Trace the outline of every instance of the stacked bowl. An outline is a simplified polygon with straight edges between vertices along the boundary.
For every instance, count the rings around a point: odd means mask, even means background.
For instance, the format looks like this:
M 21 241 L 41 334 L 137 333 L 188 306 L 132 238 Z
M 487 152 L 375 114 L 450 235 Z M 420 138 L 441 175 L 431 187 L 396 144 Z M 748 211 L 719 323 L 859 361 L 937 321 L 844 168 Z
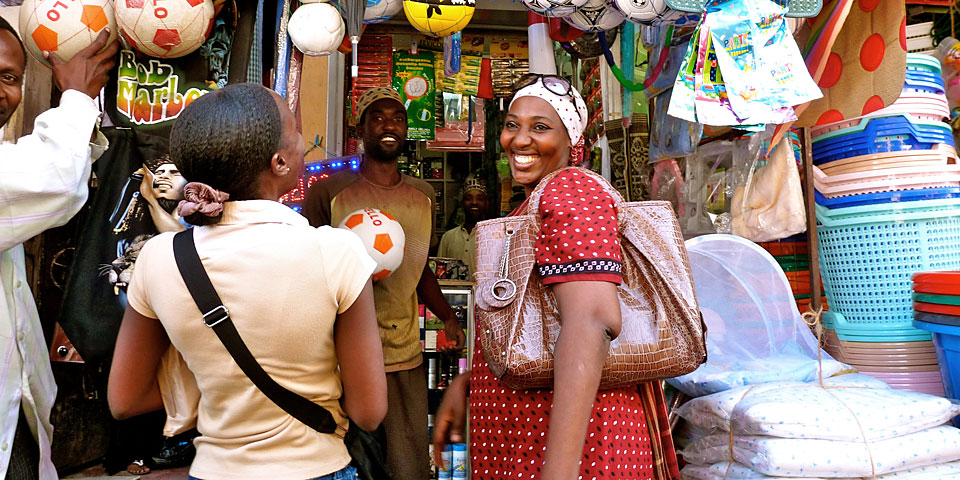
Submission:
M 946 395 L 950 398 L 956 399 L 960 398 L 960 271 L 918 273 L 913 276 L 914 326 L 932 333 L 942 381 L 944 385 Z
M 811 294 L 811 282 L 809 264 L 809 249 L 806 234 L 802 233 L 781 240 L 759 243 L 758 245 L 772 255 L 784 272 L 791 287 L 799 312 L 803 313 L 810 310 Z M 825 295 L 822 299 L 823 308 L 828 309 Z M 823 293 L 822 282 L 821 283 L 821 293 Z
M 892 105 L 862 117 L 812 128 L 820 263 L 825 291 L 831 302 L 831 310 L 823 316 L 827 331 L 825 349 L 837 358 L 896 387 L 926 393 L 944 394 L 930 332 L 914 328 L 910 278 L 916 272 L 930 270 L 960 270 L 960 169 L 950 127 L 943 121 L 948 112 L 938 60 L 926 55 L 908 54 L 906 81 L 900 98 Z

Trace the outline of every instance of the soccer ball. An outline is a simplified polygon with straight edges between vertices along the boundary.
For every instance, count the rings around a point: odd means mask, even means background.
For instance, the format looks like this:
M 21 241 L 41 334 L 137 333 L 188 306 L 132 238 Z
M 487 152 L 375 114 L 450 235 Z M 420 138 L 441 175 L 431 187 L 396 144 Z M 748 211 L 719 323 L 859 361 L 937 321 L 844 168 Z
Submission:
M 291 40 L 296 47 L 305 54 L 313 56 L 328 55 L 336 51 L 342 41 L 345 34 L 345 25 L 337 8 L 327 3 L 313 3 L 300 6 L 289 19 L 288 30 Z
M 338 227 L 352 231 L 359 236 L 368 253 L 378 266 L 372 276 L 375 282 L 387 277 L 399 267 L 403 260 L 405 245 L 405 237 L 402 225 L 388 213 L 378 209 L 368 208 L 356 211 L 346 216 Z
M 611 5 L 608 0 L 588 0 L 584 5 L 578 8 L 569 16 L 563 17 L 566 22 L 575 27 L 586 32 L 597 32 L 610 30 L 620 25 L 624 21 L 624 17 L 622 13 Z
M 614 0 L 613 5 L 630 21 L 639 23 L 650 24 L 659 20 L 666 14 L 673 11 L 666 5 L 665 0 Z
M 436 37 L 448 36 L 461 30 L 468 24 L 472 17 L 475 9 L 475 0 L 403 0 L 403 8 L 406 16 L 411 25 L 424 34 Z
M 364 23 L 369 24 L 384 22 L 403 9 L 403 0 L 367 0 L 366 7 L 364 14 Z
M 579 7 L 585 4 L 587 0 L 522 0 L 522 3 L 530 10 L 541 15 L 549 17 L 564 17 L 572 14 Z
M 69 60 L 78 52 L 92 43 L 103 29 L 109 26 L 111 33 L 108 43 L 116 39 L 117 31 L 112 0 L 83 0 L 73 1 L 53 0 L 25 0 L 20 7 L 19 28 L 21 37 L 27 49 L 35 59 L 49 67 L 50 65 L 42 56 L 41 51 L 56 53 L 64 62 Z
M 214 21 L 214 9 L 213 0 L 115 0 L 117 21 L 123 38 L 133 47 L 144 54 L 161 58 L 175 58 L 187 55 L 198 49 L 207 39 L 213 27 Z

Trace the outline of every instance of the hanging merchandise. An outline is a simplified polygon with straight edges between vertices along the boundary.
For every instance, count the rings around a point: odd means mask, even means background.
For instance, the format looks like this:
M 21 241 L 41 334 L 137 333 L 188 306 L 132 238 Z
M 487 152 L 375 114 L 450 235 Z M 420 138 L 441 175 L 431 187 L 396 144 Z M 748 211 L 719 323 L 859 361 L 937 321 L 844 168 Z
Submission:
M 251 48 L 250 37 L 237 34 L 250 31 L 255 20 L 251 10 L 257 6 L 250 2 L 240 2 L 240 13 L 234 1 L 227 1 L 218 8 L 213 24 L 213 29 L 205 43 L 193 53 L 177 58 L 162 58 L 149 57 L 129 46 L 121 48 L 117 58 L 116 75 L 106 86 L 104 98 L 105 110 L 113 125 L 133 128 L 166 137 L 174 120 L 191 102 L 212 89 L 221 88 L 229 83 L 247 81 L 247 62 L 230 62 L 231 57 L 235 54 L 242 58 Z
M 776 0 L 777 4 L 785 8 L 787 12 L 787 17 L 814 17 L 821 11 L 822 5 L 822 0 Z M 665 3 L 671 8 L 682 12 L 695 13 L 700 13 L 704 11 L 711 0 L 665 0 Z M 870 0 L 862 3 L 874 5 L 878 4 L 880 0 Z
M 544 16 L 554 18 L 564 17 L 573 13 L 575 9 L 587 3 L 587 0 L 521 0 L 524 5 L 531 11 Z
M 792 106 L 821 97 L 821 93 L 810 77 L 792 37 L 786 27 L 782 8 L 769 0 L 714 0 L 709 5 L 702 23 L 691 41 L 691 45 L 677 78 L 670 110 L 671 115 L 709 125 L 727 125 L 744 126 L 786 122 L 795 119 Z
M 674 44 L 665 38 L 669 27 L 658 29 L 660 33 L 656 36 L 658 40 L 650 51 L 650 60 L 655 59 L 656 64 L 647 69 L 644 81 L 645 93 L 648 97 L 654 97 L 672 88 L 676 80 L 687 51 L 688 43 Z M 675 28 L 672 37 L 677 38 Z M 664 55 L 665 48 L 669 50 Z M 657 66 L 661 66 L 658 71 Z
M 530 55 L 530 72 L 533 73 L 547 75 L 557 75 L 558 72 L 555 58 L 553 41 L 550 36 L 548 19 L 533 12 L 528 12 L 527 21 L 528 42 Z
M 600 34 L 595 32 L 589 32 L 581 35 L 569 42 L 561 42 L 561 46 L 572 56 L 577 59 L 588 59 L 597 57 L 603 53 L 603 48 L 600 39 Z M 618 36 L 618 29 L 615 28 L 602 32 L 608 45 L 613 44 Z
M 461 60 L 462 36 L 461 32 L 457 32 L 444 38 L 443 43 L 443 66 L 442 71 L 445 76 L 452 76 L 458 74 L 461 70 Z M 479 73 L 479 63 L 478 68 L 477 73 Z
M 529 72 L 528 42 L 526 38 L 519 38 L 495 37 L 490 39 L 491 75 L 495 97 L 506 98 L 511 96 L 516 82 Z
M 350 95 L 350 115 L 348 115 L 348 124 L 354 126 L 357 119 L 356 103 L 362 93 L 368 89 L 380 86 L 391 86 L 393 81 L 393 37 L 389 35 L 383 35 L 377 36 L 367 35 L 362 37 L 358 47 L 358 57 L 359 67 L 358 77 L 353 79 Z
M 55 53 L 65 62 L 72 58 L 76 53 L 90 45 L 104 28 L 110 27 L 110 36 L 108 43 L 117 38 L 117 31 L 113 3 L 109 0 L 84 0 L 65 4 L 61 1 L 53 0 L 27 0 L 20 6 L 19 29 L 24 46 L 36 60 L 50 68 L 50 63 L 42 56 L 41 51 L 47 51 Z M 88 21 L 87 17 L 91 12 L 95 21 Z
M 394 15 L 403 9 L 403 0 L 366 0 L 366 6 L 363 18 L 363 23 L 368 24 L 380 23 L 389 19 Z
M 363 22 L 367 0 L 340 0 L 339 4 L 343 14 L 351 46 L 352 58 L 351 76 L 355 78 L 359 76 L 358 63 L 358 45 L 363 29 Z
M 557 17 L 549 17 L 549 31 L 550 37 L 553 41 L 562 42 L 569 42 L 578 38 L 584 34 L 584 32 L 572 26 L 561 18 Z
M 288 24 L 288 31 L 293 44 L 302 52 L 307 55 L 316 56 L 328 55 L 335 52 L 343 40 L 346 30 L 345 25 L 337 8 L 327 3 L 303 4 L 292 14 Z
M 407 138 L 411 140 L 433 140 L 435 132 L 435 54 L 431 52 L 423 52 L 416 54 L 412 54 L 408 51 L 399 50 L 394 53 L 394 65 L 393 88 L 400 93 L 407 111 L 408 123 L 408 131 Z
M 613 7 L 609 0 L 589 0 L 584 4 L 577 8 L 568 16 L 562 18 L 573 26 L 585 32 L 599 32 L 613 29 L 624 22 L 624 16 L 620 11 Z
M 462 30 L 470 22 L 475 10 L 475 0 L 403 0 L 403 6 L 404 12 L 410 24 L 424 34 L 436 37 L 446 36 Z
M 732 233 L 757 242 L 764 242 L 786 238 L 792 235 L 806 231 L 806 215 L 799 175 L 790 140 L 786 137 L 779 144 L 768 159 L 766 166 L 756 168 L 756 162 L 743 185 L 736 187 L 731 203 Z
M 137 50 L 151 56 L 161 58 L 178 58 L 189 54 L 198 49 L 207 39 L 213 28 L 214 12 L 214 0 L 205 0 L 200 2 L 166 2 L 159 6 L 154 2 L 129 2 L 123 1 L 115 3 L 117 24 L 124 39 Z
M 667 92 L 652 99 L 654 121 L 652 125 L 650 136 L 650 154 L 649 161 L 653 163 L 669 159 L 681 158 L 693 154 L 701 138 L 703 129 L 701 124 L 692 122 L 676 117 L 667 114 L 667 108 L 671 101 L 672 91 L 668 90 Z
M 478 94 L 481 74 L 483 47 L 484 42 L 482 37 L 462 37 L 459 32 L 450 36 L 441 38 L 423 38 L 418 45 L 418 50 L 434 52 L 435 56 L 436 88 L 437 92 L 475 96 Z M 452 42 L 459 44 L 459 68 L 457 73 L 448 73 L 447 69 L 451 68 L 452 56 L 448 56 L 448 49 L 447 44 Z M 454 40 L 459 36 L 461 40 Z
M 632 22 L 652 24 L 675 12 L 667 6 L 665 0 L 651 0 L 638 2 L 633 0 L 615 0 L 611 3 L 624 15 L 626 19 Z

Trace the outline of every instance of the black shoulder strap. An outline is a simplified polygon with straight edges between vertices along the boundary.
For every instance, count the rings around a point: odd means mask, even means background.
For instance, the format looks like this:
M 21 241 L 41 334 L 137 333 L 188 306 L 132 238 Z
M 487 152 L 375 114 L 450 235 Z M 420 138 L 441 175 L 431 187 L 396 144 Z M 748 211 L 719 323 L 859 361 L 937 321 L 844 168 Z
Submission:
M 199 309 L 203 314 L 204 323 L 213 330 L 240 368 L 267 397 L 289 414 L 301 422 L 321 433 L 334 434 L 338 427 L 331 413 L 323 407 L 281 386 L 266 373 L 251 353 L 239 335 L 229 315 L 227 308 L 223 305 L 202 264 L 196 249 L 192 227 L 175 235 L 173 242 L 174 255 L 178 269 L 190 293 Z

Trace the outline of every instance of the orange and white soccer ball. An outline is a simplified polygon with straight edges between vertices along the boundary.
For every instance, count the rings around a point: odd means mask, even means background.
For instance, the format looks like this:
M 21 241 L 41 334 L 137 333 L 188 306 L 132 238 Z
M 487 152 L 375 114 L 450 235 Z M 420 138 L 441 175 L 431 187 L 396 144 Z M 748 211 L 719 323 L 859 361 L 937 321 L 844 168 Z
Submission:
M 112 0 L 25 0 L 20 7 L 19 27 L 22 40 L 32 56 L 45 65 L 51 66 L 42 56 L 41 51 L 56 53 L 63 61 L 67 61 L 78 52 L 91 44 L 103 29 L 109 27 L 111 32 L 109 42 L 117 37 L 117 28 Z
M 116 0 L 115 4 L 117 21 L 124 39 L 134 48 L 147 55 L 160 58 L 175 58 L 187 55 L 198 49 L 207 39 L 214 25 L 215 10 L 213 0 Z
M 378 281 L 388 276 L 399 268 L 404 256 L 405 242 L 405 237 L 402 225 L 388 213 L 378 209 L 368 208 L 356 211 L 346 216 L 338 227 L 352 231 L 359 236 L 371 258 L 377 263 L 377 267 L 372 277 L 374 281 Z

